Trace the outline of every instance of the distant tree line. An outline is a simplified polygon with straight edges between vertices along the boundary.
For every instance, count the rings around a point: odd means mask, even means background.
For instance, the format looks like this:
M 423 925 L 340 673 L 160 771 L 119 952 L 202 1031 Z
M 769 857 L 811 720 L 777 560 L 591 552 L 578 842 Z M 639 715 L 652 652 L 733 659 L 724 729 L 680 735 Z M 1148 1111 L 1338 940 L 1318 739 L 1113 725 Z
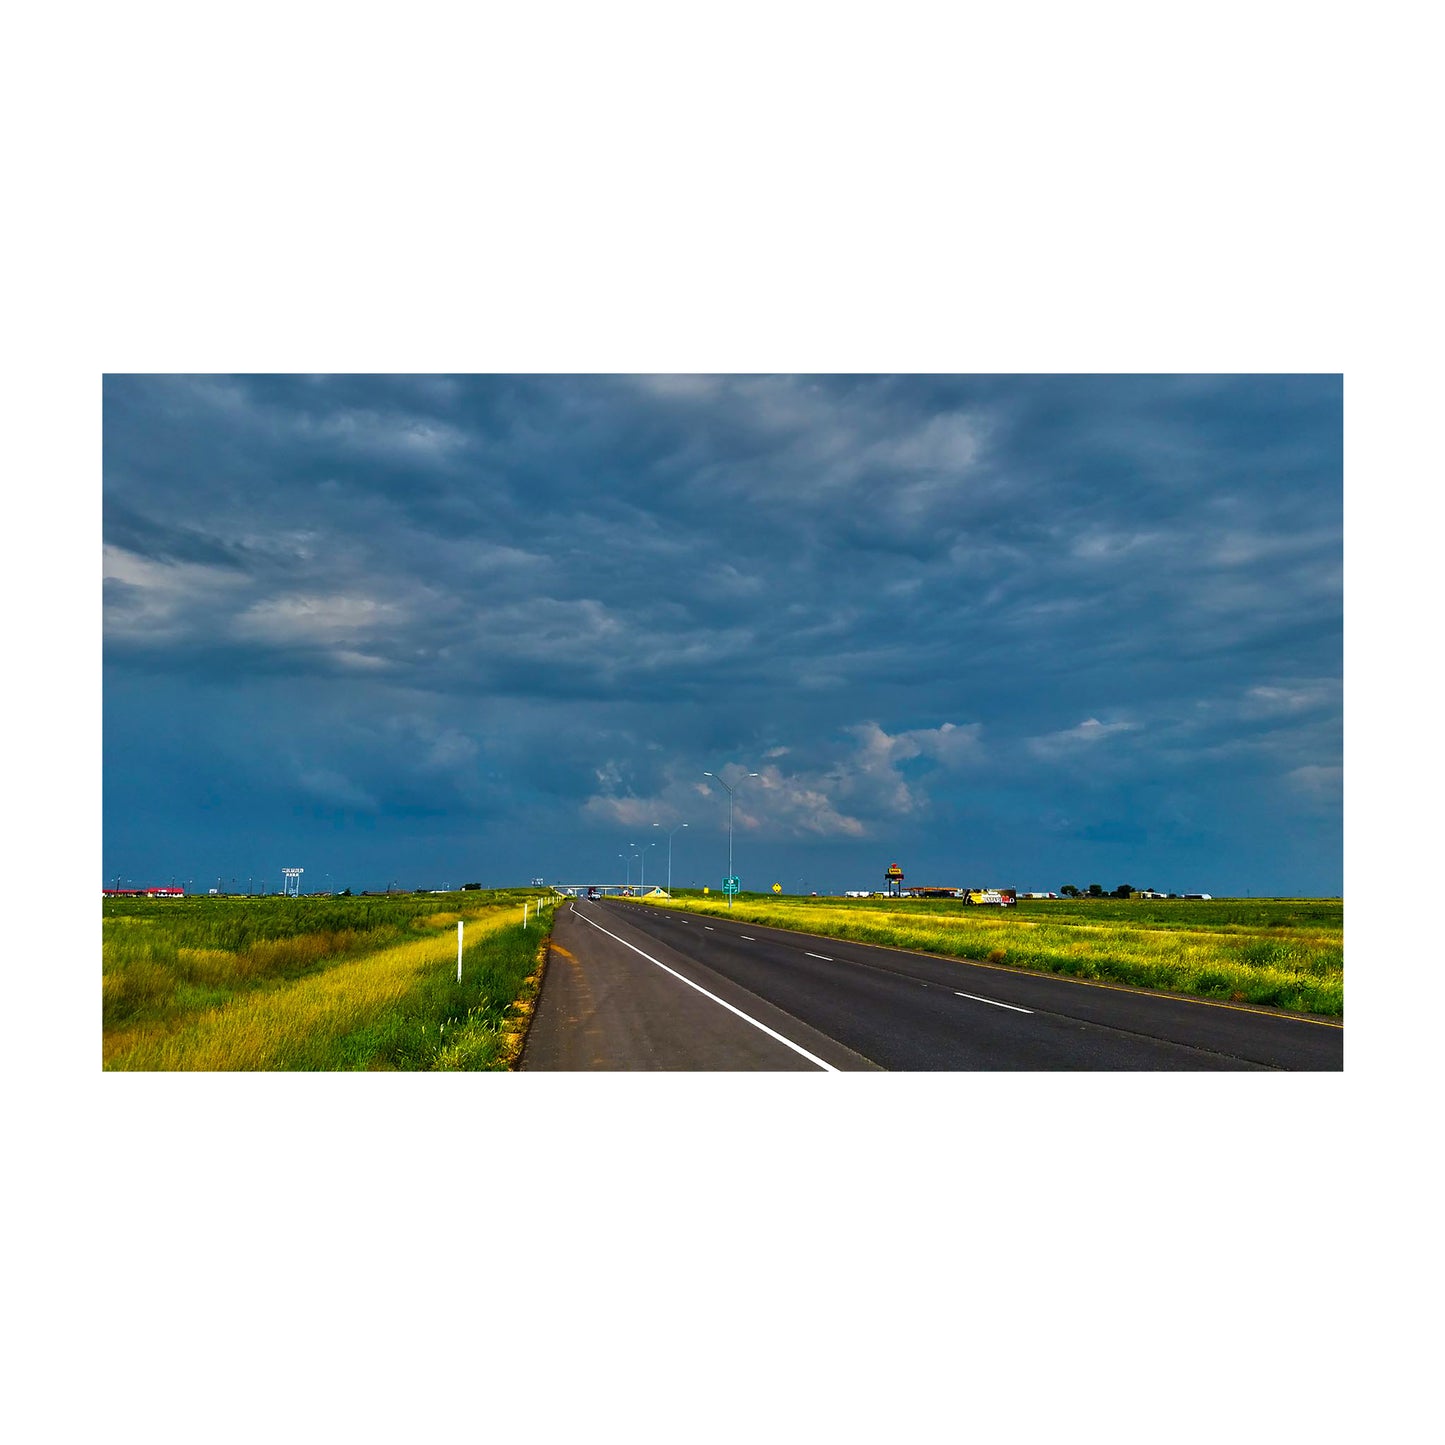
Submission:
M 1099 883 L 1090 883 L 1084 891 L 1071 884 L 1065 884 L 1060 887 L 1059 892 L 1061 896 L 1071 898 L 1089 897 L 1094 898 L 1110 897 L 1120 899 L 1126 899 L 1137 893 L 1152 893 L 1156 891 L 1151 888 L 1139 889 L 1123 882 L 1110 893 L 1106 893 Z

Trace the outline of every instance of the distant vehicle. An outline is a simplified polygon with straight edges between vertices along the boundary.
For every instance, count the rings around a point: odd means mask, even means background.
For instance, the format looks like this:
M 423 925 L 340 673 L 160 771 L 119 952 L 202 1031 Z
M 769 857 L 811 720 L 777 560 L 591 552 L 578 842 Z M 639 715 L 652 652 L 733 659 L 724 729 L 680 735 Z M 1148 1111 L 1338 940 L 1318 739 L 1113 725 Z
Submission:
M 843 896 L 847 898 L 866 898 L 872 896 L 868 890 L 861 891 L 845 891 Z
M 1205 893 L 1186 893 L 1181 896 L 1188 900 L 1201 900 L 1212 901 L 1212 895 Z
M 593 901 L 599 900 L 601 895 L 599 889 L 595 887 L 588 887 L 586 895 L 587 899 Z

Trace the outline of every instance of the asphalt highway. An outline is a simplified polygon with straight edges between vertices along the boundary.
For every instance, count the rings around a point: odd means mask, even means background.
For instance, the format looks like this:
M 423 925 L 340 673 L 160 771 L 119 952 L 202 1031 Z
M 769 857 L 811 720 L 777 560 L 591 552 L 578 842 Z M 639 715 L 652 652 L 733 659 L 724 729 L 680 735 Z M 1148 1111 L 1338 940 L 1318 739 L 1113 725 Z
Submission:
M 558 912 L 543 986 L 520 1066 L 525 1070 L 729 1070 L 1182 1071 L 1267 1069 L 1338 1071 L 1343 1068 L 1343 1026 L 1265 1009 L 1221 1004 L 796 933 L 648 905 L 578 900 Z

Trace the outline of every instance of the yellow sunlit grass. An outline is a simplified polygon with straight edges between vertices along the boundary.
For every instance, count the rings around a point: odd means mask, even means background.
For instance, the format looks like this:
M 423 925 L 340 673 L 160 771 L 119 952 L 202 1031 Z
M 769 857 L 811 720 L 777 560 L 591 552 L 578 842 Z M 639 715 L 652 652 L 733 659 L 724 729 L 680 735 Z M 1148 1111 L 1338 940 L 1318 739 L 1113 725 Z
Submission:
M 455 938 L 444 934 L 438 937 L 411 941 L 332 966 L 323 973 L 242 996 L 174 1023 L 148 1023 L 110 1031 L 105 1040 L 105 1067 L 124 1070 L 255 1070 L 327 1067 L 336 1039 L 362 1030 L 396 1008 L 422 977 L 431 976 L 455 955 Z M 511 908 L 468 914 L 467 944 L 511 924 Z

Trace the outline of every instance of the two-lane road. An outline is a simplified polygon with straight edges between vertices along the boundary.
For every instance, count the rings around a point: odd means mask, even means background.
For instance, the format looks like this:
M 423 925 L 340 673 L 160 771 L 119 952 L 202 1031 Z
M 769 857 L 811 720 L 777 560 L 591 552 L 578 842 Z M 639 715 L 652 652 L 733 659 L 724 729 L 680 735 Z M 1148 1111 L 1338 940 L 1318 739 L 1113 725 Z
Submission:
M 834 1070 L 1340 1070 L 1343 1066 L 1343 1027 L 1277 1012 L 1181 998 L 814 936 L 650 906 L 579 901 L 558 914 L 542 992 L 522 1061 L 522 1069 Z

